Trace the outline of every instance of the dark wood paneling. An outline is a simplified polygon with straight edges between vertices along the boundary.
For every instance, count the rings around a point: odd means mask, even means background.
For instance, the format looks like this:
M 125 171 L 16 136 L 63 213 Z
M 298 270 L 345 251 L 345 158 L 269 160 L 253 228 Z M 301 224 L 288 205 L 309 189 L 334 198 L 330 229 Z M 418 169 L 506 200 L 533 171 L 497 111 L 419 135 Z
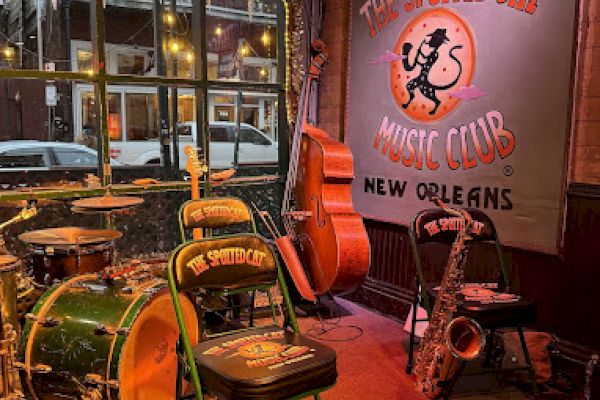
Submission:
M 598 315 L 600 292 L 600 264 L 595 254 L 600 248 L 600 186 L 572 185 L 567 197 L 567 206 L 564 257 L 548 255 L 519 249 L 504 247 L 503 251 L 510 285 L 512 289 L 538 303 L 538 320 L 530 328 L 554 333 L 561 338 L 575 342 L 595 350 L 600 350 L 600 319 Z M 412 297 L 414 282 L 414 269 L 407 227 L 368 220 L 365 222 L 372 246 L 372 266 L 365 284 L 349 297 L 368 306 L 401 319 L 406 318 Z M 478 244 L 471 248 L 465 274 L 478 280 L 495 280 L 497 271 L 495 267 L 497 260 L 493 246 L 486 244 Z M 422 250 L 422 256 L 425 261 L 423 269 L 427 280 L 438 279 L 447 256 L 447 249 L 433 245 Z

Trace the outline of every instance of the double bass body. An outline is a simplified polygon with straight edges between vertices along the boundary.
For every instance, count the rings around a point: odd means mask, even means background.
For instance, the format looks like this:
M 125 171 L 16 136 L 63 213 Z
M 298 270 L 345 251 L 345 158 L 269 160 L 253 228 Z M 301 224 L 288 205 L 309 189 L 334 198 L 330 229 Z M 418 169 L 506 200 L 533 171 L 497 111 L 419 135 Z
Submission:
M 297 209 L 306 211 L 307 217 L 298 223 L 296 235 L 300 246 L 300 254 L 312 280 L 313 289 L 316 294 L 323 294 L 329 291 L 336 293 L 346 293 L 357 289 L 365 279 L 370 265 L 370 247 L 368 238 L 361 216 L 354 210 L 352 202 L 351 183 L 354 177 L 352 154 L 348 146 L 332 138 L 324 131 L 304 123 L 302 138 L 297 182 L 295 196 Z

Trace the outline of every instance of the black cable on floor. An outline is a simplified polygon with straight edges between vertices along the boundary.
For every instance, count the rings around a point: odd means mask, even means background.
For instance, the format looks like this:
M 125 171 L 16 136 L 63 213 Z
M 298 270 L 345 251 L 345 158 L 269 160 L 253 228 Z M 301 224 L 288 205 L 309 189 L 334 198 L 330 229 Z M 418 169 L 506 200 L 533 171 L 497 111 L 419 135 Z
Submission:
M 319 323 L 315 323 L 311 328 L 306 331 L 305 335 L 320 341 L 337 342 L 347 342 L 355 340 L 363 336 L 364 333 L 363 328 L 357 325 L 341 325 L 341 313 L 339 309 L 339 305 L 334 301 L 335 307 L 335 313 L 336 311 L 335 321 L 331 322 L 324 320 L 319 310 L 316 311 L 319 319 Z M 323 336 L 337 329 L 342 329 L 347 328 L 352 330 L 356 330 L 357 332 L 354 336 L 347 338 L 339 339 L 327 338 Z

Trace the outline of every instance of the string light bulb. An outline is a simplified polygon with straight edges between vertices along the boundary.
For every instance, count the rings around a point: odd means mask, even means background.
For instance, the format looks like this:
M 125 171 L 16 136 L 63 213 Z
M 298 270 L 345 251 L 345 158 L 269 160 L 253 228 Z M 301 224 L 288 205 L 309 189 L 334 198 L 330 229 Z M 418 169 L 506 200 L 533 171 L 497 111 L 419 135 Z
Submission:
M 265 30 L 261 38 L 262 43 L 266 46 L 268 46 L 270 43 L 270 38 L 269 34 L 267 30 Z
M 267 76 L 267 70 L 263 68 L 262 67 L 259 71 L 260 76 L 264 78 L 265 77 Z
M 220 25 L 218 25 L 215 29 L 215 35 L 219 36 L 219 38 L 222 34 L 222 29 Z
M 171 40 L 169 43 L 169 47 L 170 51 L 174 54 L 178 53 L 182 48 L 180 44 L 177 40 Z
M 189 50 L 190 51 L 187 51 L 185 55 L 185 59 L 190 63 L 192 63 L 194 59 L 194 56 L 193 51 Z
M 175 24 L 175 18 L 173 14 L 169 13 L 165 13 L 164 16 L 165 25 L 172 26 Z
M 6 59 L 10 59 L 14 58 L 15 54 L 15 51 L 13 47 L 9 46 L 7 46 L 3 51 L 3 53 Z
M 246 44 L 243 44 L 240 50 L 240 52 L 241 56 L 245 57 L 246 56 L 249 54 L 249 50 Z

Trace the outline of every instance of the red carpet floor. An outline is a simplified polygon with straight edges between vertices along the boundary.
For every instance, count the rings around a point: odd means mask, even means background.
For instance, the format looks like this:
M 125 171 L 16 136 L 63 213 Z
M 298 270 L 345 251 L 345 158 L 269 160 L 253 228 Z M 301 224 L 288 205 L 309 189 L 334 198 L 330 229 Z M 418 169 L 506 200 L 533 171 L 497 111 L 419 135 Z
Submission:
M 336 386 L 322 395 L 323 400 L 401 400 L 426 399 L 415 391 L 414 377 L 404 374 L 407 360 L 408 334 L 403 331 L 403 324 L 348 301 L 336 297 L 336 301 L 342 316 L 337 328 L 316 337 L 337 351 L 338 379 Z M 511 387 L 500 387 L 493 375 L 470 377 L 461 378 L 457 384 L 452 399 L 473 400 L 522 400 L 528 397 Z M 299 319 L 301 329 L 304 334 L 313 334 L 321 332 L 321 322 L 315 318 L 304 317 Z M 336 321 L 328 318 L 326 328 L 332 328 L 330 323 Z M 360 331 L 350 326 L 361 327 L 362 333 L 359 338 Z M 347 341 L 327 341 L 322 339 L 341 340 L 352 339 Z
M 342 342 L 323 341 L 336 350 L 338 359 L 338 384 L 333 388 L 322 395 L 323 400 L 394 399 L 410 400 L 423 398 L 415 392 L 413 379 L 404 373 L 407 356 L 402 343 L 408 338 L 402 329 L 402 324 L 391 319 L 379 315 L 351 302 L 336 297 L 336 301 L 343 312 L 339 327 L 320 336 L 321 339 L 341 340 L 358 336 L 359 330 L 345 326 L 359 326 L 362 330 L 362 335 L 356 339 Z M 307 333 L 313 326 L 317 332 L 321 326 L 318 319 L 310 318 L 299 318 L 300 326 L 303 333 Z

